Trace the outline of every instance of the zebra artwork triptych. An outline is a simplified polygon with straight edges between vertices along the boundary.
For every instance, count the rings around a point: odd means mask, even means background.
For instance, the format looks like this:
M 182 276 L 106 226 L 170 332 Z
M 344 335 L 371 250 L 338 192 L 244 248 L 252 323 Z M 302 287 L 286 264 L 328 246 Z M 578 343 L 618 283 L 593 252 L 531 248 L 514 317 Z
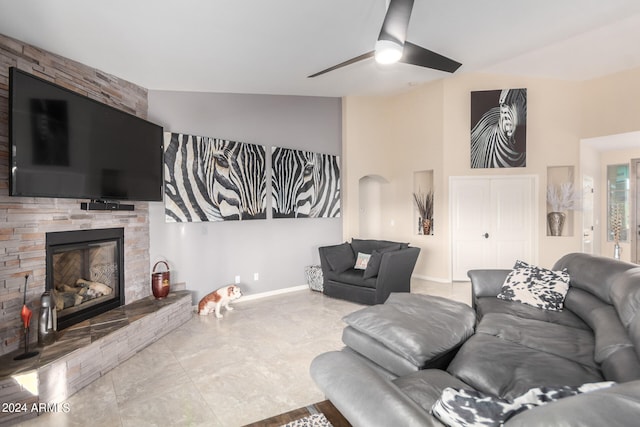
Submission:
M 200 136 L 165 132 L 164 138 L 165 222 L 193 222 L 262 219 L 267 219 L 267 160 L 265 146 Z M 272 148 L 272 208 L 273 218 L 340 217 L 340 178 L 339 157 L 305 151 L 281 148 Z
M 164 133 L 165 217 L 167 222 L 191 222 L 261 219 L 266 218 L 266 152 L 264 146 L 212 138 L 175 133 Z
M 340 216 L 340 179 L 339 156 L 275 147 L 272 150 L 272 208 L 273 218 L 297 218 L 308 217 L 317 218 L 321 217 L 332 218 Z
M 526 167 L 526 135 L 527 89 L 506 89 L 499 90 L 471 92 L 471 168 L 493 168 Z

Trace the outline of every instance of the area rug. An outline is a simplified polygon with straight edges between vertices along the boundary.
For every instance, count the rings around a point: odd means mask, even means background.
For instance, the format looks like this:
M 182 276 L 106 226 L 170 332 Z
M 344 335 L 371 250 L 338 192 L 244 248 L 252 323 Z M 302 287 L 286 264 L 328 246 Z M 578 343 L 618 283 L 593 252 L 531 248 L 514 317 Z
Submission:
M 333 427 L 331 423 L 327 419 L 324 414 L 320 413 L 316 413 L 306 417 L 290 422 L 286 424 L 282 425 L 282 427 Z

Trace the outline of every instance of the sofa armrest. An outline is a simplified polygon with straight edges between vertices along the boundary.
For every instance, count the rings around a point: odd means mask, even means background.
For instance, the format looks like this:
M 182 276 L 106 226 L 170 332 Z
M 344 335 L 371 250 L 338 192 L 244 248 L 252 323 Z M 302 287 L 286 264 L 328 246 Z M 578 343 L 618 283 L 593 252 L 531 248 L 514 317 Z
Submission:
M 437 426 L 442 425 L 400 390 L 397 386 L 346 352 L 333 351 L 319 355 L 312 361 L 310 372 L 313 379 L 325 395 L 349 422 L 355 427 L 362 426 L 370 427 L 407 426 Z
M 410 292 L 410 283 L 411 277 L 421 248 L 410 247 L 400 250 L 382 253 L 382 256 L 376 284 L 377 301 L 383 303 L 392 292 Z
M 471 280 L 472 288 L 472 300 L 475 304 L 475 299 L 479 297 L 494 297 L 498 295 L 507 276 L 512 270 L 506 269 L 478 269 L 474 270 L 469 270 L 467 274 Z
M 330 251 L 333 246 L 326 246 L 324 247 L 319 247 L 318 249 L 321 267 L 324 277 L 326 277 L 328 272 L 332 270 L 329 264 L 327 259 L 327 255 L 328 251 Z

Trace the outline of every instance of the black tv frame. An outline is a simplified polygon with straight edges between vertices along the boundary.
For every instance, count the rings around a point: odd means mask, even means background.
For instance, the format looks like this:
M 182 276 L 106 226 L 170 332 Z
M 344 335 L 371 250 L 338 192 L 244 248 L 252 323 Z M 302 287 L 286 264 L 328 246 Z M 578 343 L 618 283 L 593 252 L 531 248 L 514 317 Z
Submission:
M 164 169 L 163 164 L 164 156 L 163 141 L 162 137 L 163 131 L 162 127 L 154 123 L 91 98 L 59 85 L 14 67 L 9 67 L 9 74 L 9 195 L 17 197 L 33 197 L 79 199 L 90 199 L 89 203 L 82 203 L 81 208 L 88 210 L 133 210 L 133 205 L 119 203 L 123 201 L 163 201 Z M 90 103 L 94 106 L 98 106 L 98 110 L 104 110 L 106 115 L 114 115 L 122 120 L 132 120 L 132 123 L 139 122 L 145 125 L 151 125 L 157 127 L 159 151 L 160 156 L 157 164 L 159 180 L 157 194 L 141 197 L 137 195 L 132 197 L 117 195 L 96 194 L 88 188 L 85 194 L 56 193 L 49 191 L 40 192 L 36 191 L 16 191 L 16 179 L 15 172 L 16 160 L 14 160 L 16 143 L 13 127 L 14 127 L 14 73 L 19 73 L 29 78 L 34 79 L 56 90 L 62 91 L 64 97 L 68 97 L 78 103 Z M 105 188 L 99 188 L 98 192 L 103 192 Z M 92 175 L 87 173 L 87 177 Z

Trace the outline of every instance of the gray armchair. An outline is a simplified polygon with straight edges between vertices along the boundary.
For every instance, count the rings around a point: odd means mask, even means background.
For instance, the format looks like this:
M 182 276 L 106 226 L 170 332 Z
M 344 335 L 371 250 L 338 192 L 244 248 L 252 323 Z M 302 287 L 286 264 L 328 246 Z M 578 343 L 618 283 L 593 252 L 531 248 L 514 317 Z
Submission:
M 323 247 L 319 247 L 319 252 L 324 284 L 324 294 L 328 296 L 347 300 L 358 303 L 370 305 L 384 303 L 391 292 L 410 292 L 410 279 L 420 251 L 419 248 L 409 247 L 407 243 L 402 243 L 380 240 L 370 240 L 352 239 L 351 243 Z M 359 253 L 371 255 L 365 270 L 354 268 Z

